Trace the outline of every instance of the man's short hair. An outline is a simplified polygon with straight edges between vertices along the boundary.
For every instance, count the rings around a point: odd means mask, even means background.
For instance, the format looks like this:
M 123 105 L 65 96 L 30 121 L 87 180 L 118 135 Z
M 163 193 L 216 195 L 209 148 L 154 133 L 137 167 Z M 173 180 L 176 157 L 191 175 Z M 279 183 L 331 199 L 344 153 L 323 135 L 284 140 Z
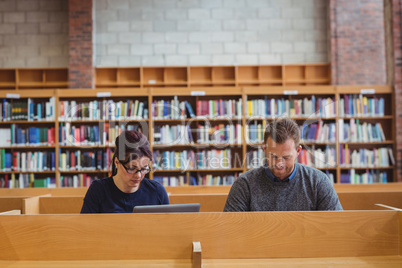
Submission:
M 295 121 L 287 117 L 280 117 L 267 124 L 264 134 L 264 144 L 270 136 L 274 142 L 278 144 L 283 144 L 289 139 L 293 139 L 295 144 L 296 148 L 300 145 L 300 129 Z

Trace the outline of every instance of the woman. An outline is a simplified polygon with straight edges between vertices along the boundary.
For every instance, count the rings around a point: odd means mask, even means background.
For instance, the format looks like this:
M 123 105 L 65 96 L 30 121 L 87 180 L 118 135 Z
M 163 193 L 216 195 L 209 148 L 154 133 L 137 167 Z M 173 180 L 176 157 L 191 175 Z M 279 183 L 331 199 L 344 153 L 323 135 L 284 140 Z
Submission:
M 82 208 L 80 213 L 131 213 L 134 206 L 141 205 L 150 205 L 169 204 L 167 192 L 161 184 L 155 181 L 143 177 L 150 171 L 150 162 L 152 158 L 152 153 L 147 139 L 142 133 L 135 131 L 124 131 L 116 138 L 115 145 L 115 149 L 112 161 L 112 176 L 102 179 L 93 181 L 88 190 L 85 196 Z

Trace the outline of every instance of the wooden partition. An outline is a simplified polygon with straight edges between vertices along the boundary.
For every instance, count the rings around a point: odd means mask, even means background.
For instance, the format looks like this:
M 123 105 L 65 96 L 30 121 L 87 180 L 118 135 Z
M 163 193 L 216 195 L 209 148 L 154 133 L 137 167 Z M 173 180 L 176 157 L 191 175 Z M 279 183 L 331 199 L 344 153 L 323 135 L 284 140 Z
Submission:
M 370 210 L 379 209 L 375 204 L 381 204 L 402 209 L 402 191 L 397 191 L 393 192 L 389 191 L 390 192 L 348 192 L 338 193 L 338 197 L 345 210 Z
M 386 210 L 386 207 L 381 208 L 375 204 L 381 204 L 402 209 L 402 191 L 400 192 L 350 192 L 338 193 L 339 198 L 344 210 Z M 83 203 L 83 196 L 48 196 L 39 198 L 39 214 L 60 214 L 79 213 Z M 222 212 L 227 198 L 227 194 L 173 194 L 169 196 L 170 204 L 197 203 L 201 204 L 200 212 Z
M 23 200 L 27 197 L 0 197 L 0 212 L 4 212 L 12 210 L 18 210 L 22 211 L 23 209 Z
M 177 194 L 173 195 L 168 196 L 171 204 L 196 203 L 200 203 L 201 204 L 200 211 L 203 212 L 223 212 L 224 206 L 226 202 L 227 196 L 227 194 L 219 194 L 197 195 L 192 195 Z
M 61 196 L 57 197 L 44 197 L 40 198 L 39 203 L 39 208 L 40 214 L 61 214 L 80 213 L 83 203 L 83 196 Z
M 88 188 L 84 187 L 75 188 L 69 187 L 64 188 L 35 188 L 13 189 L 0 189 L 0 197 L 5 196 L 23 196 L 25 197 L 42 195 L 46 194 L 50 194 L 53 196 L 84 196 Z M 375 192 L 398 191 L 402 191 L 402 183 L 388 183 L 386 184 L 334 184 L 334 187 L 337 193 L 346 192 Z M 183 186 L 181 187 L 164 187 L 169 194 L 228 194 L 230 190 L 231 186 Z
M 0 215 L 21 215 L 21 210 L 9 210 L 11 211 L 0 212 Z
M 341 212 L 267 212 L 245 213 L 194 213 L 160 214 L 42 215 L 16 215 L 0 216 L 0 260 L 95 260 L 190 259 L 192 254 L 192 243 L 196 241 L 201 243 L 203 259 L 272 258 L 323 257 L 390 256 L 400 254 L 399 242 L 400 212 L 394 211 L 345 211 Z

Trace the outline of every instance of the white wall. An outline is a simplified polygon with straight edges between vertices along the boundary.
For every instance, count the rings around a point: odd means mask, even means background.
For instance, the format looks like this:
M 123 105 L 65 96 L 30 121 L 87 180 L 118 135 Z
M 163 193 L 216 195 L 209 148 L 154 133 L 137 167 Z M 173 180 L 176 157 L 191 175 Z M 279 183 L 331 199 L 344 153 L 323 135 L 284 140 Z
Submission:
M 0 68 L 18 68 L 41 67 L 68 67 L 68 0 L 0 0 Z
M 209 65 L 230 65 L 329 62 L 328 19 L 328 0 L 94 0 L 94 54 L 95 66 L 120 66 Z M 59 67 L 68 67 L 68 0 L 0 0 L 0 68 Z
M 325 62 L 329 62 L 328 17 L 328 0 L 94 0 L 95 20 L 94 50 L 96 66 L 121 66 L 226 65 L 267 64 Z

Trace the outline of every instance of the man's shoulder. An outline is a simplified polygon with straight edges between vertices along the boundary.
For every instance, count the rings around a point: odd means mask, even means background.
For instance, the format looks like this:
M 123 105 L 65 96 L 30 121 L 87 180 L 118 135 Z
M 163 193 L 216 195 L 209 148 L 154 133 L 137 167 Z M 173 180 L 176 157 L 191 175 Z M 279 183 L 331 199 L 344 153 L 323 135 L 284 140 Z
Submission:
M 243 181 L 248 182 L 246 183 L 252 182 L 259 178 L 261 178 L 261 176 L 265 171 L 263 166 L 255 168 L 254 168 L 247 171 L 242 174 L 241 174 L 237 180 L 239 181 Z
M 322 172 L 323 171 L 317 169 L 313 167 L 307 166 L 303 164 L 299 164 L 298 162 L 297 167 L 298 171 L 304 173 L 315 174 L 319 175 L 321 176 L 326 174 Z
M 301 164 L 297 164 L 298 166 L 298 171 L 300 175 L 301 176 L 302 176 L 304 180 L 303 181 L 307 180 L 306 179 L 316 183 L 325 182 L 330 181 L 327 175 L 322 171 L 313 167 L 311 167 Z

